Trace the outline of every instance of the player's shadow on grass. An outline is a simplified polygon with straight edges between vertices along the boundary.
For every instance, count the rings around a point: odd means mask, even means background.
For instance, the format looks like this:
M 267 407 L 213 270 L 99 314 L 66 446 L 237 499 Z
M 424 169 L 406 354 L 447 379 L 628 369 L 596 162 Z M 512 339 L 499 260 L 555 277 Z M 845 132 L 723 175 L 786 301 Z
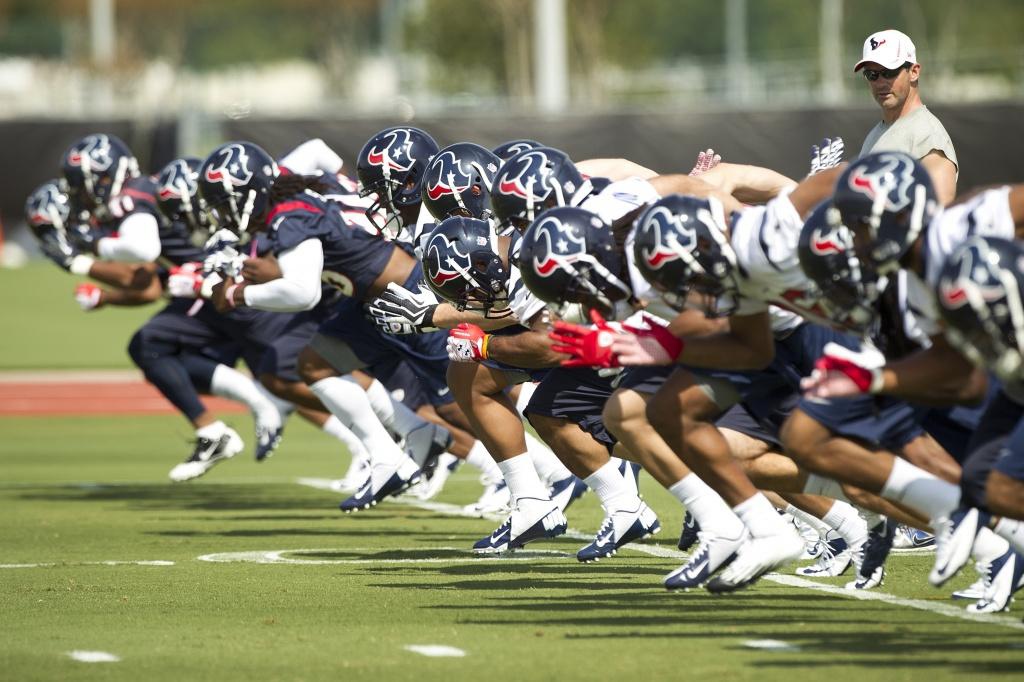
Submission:
M 194 510 L 209 511 L 230 510 L 234 511 L 253 510 L 265 511 L 279 509 L 293 512 L 305 509 L 322 510 L 331 506 L 331 502 L 313 497 L 298 491 L 295 485 L 269 483 L 265 486 L 223 483 L 202 485 L 153 483 L 149 484 L 114 484 L 96 488 L 71 487 L 30 489 L 18 495 L 23 499 L 58 503 L 69 502 L 102 503 L 123 502 L 134 510 Z

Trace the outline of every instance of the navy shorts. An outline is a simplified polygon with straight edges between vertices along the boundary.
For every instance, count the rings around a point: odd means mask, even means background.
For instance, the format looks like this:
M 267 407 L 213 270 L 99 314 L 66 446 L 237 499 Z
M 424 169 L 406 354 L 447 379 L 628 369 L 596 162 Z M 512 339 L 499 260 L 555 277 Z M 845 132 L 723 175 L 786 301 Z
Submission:
M 1009 476 L 1024 480 L 1020 452 L 1014 455 L 1013 450 L 1024 445 L 1020 427 L 1024 414 L 1024 407 L 1001 390 L 989 403 L 968 446 L 969 453 L 962 464 L 961 487 L 962 494 L 961 505 L 986 508 L 985 490 L 989 475 L 994 468 Z M 1011 436 L 1017 436 L 1017 445 L 1010 445 Z
M 271 342 L 260 359 L 258 368 L 254 372 L 258 376 L 262 374 L 268 374 L 290 382 L 301 381 L 297 368 L 299 354 L 309 343 L 321 323 L 322 314 L 314 311 L 305 311 L 294 315 L 287 325 L 281 330 L 280 335 Z
M 657 392 L 676 368 L 675 366 L 653 366 L 651 367 L 631 367 L 625 370 L 613 383 L 617 389 L 628 389 L 642 394 L 649 395 Z
M 778 450 L 782 449 L 779 433 L 783 424 L 799 401 L 799 395 L 791 390 L 777 394 L 778 401 L 774 409 L 767 413 L 755 412 L 745 403 L 736 404 L 717 420 L 715 424 L 718 428 L 729 429 L 768 443 Z
M 355 355 L 365 366 L 382 365 L 388 363 L 395 354 L 405 360 L 423 383 L 433 405 L 443 405 L 451 403 L 454 399 L 448 387 L 446 374 L 449 361 L 446 348 L 448 333 L 444 330 L 422 334 L 397 336 L 384 334 L 368 319 L 362 302 L 351 298 L 345 298 L 336 305 L 331 316 L 320 325 L 317 333 L 346 342 Z M 422 276 L 421 267 L 418 263 L 404 286 L 409 289 L 415 291 Z
M 798 405 L 800 410 L 836 435 L 867 443 L 875 447 L 898 449 L 924 433 L 918 419 L 920 415 L 914 407 L 904 401 L 885 396 L 863 396 L 830 400 L 801 398 Z M 857 349 L 861 345 L 854 337 L 817 325 L 807 323 L 798 328 L 788 337 L 776 343 L 777 358 L 784 359 L 795 389 L 799 391 L 799 378 L 810 375 L 818 358 L 822 355 L 825 344 L 835 342 L 848 348 Z
M 391 394 L 410 408 L 415 410 L 424 405 L 431 404 L 430 398 L 421 381 L 412 369 L 409 364 L 396 357 L 393 361 L 372 366 L 365 369 L 369 374 L 382 383 Z
M 998 456 L 992 468 L 1004 475 L 1019 481 L 1024 481 L 1024 419 L 1022 419 L 1011 433 L 1007 441 L 998 453 Z
M 603 408 L 613 391 L 612 378 L 599 375 L 597 370 L 586 368 L 554 368 L 549 371 L 544 380 L 539 383 L 524 411 L 527 419 L 533 414 L 569 420 L 610 450 L 618 440 L 605 427 L 602 417 Z
M 513 384 L 542 381 L 548 372 L 550 368 L 533 369 L 520 367 L 495 360 L 488 359 L 481 362 L 484 366 L 502 371 Z M 494 336 L 513 336 L 531 331 L 520 325 L 511 325 L 506 327 L 495 330 L 488 333 Z

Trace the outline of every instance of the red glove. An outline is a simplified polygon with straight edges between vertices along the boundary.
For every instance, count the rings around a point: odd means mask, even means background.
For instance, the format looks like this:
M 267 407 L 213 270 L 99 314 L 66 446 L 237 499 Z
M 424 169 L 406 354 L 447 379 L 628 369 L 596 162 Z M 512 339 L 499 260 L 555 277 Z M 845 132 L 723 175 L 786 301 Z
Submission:
M 465 362 L 478 362 L 488 357 L 487 351 L 491 336 L 483 331 L 479 326 L 468 323 L 461 323 L 450 331 L 447 343 L 447 350 L 449 357 L 452 361 Z
M 97 308 L 101 306 L 102 289 L 94 283 L 87 282 L 76 285 L 74 295 L 75 299 L 83 311 L 89 311 Z
M 612 351 L 612 346 L 616 333 L 596 310 L 591 309 L 590 316 L 594 323 L 594 327 L 583 326 L 561 321 L 555 322 L 554 328 L 549 334 L 549 338 L 555 342 L 552 346 L 553 351 L 566 354 L 572 357 L 560 363 L 565 367 L 597 367 L 608 368 L 620 366 Z
M 203 277 L 200 271 L 203 264 L 197 263 L 185 263 L 184 265 L 172 267 L 168 274 L 167 287 L 168 293 L 173 297 L 196 298 L 199 294 L 203 281 Z
M 835 343 L 828 343 L 824 348 L 824 354 L 817 361 L 811 376 L 802 380 L 801 385 L 808 397 L 825 398 L 845 397 L 868 393 L 879 393 L 884 385 L 882 368 L 885 363 L 884 357 L 875 349 L 850 350 Z
M 667 327 L 651 316 L 644 314 L 643 319 L 648 328 L 623 325 L 624 329 L 634 336 L 621 335 L 616 341 L 614 351 L 621 365 L 665 365 L 674 364 L 681 354 L 685 345 L 683 340 L 672 334 Z

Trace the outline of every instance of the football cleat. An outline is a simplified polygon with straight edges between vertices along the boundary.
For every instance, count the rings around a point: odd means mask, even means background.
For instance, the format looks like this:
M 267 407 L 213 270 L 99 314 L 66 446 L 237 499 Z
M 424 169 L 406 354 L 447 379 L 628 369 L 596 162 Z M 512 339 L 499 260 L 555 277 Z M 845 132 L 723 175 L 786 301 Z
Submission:
M 563 514 L 552 501 L 534 498 L 521 498 L 506 520 L 490 535 L 476 542 L 473 546 L 474 551 L 480 553 L 500 553 L 520 548 L 530 541 L 545 538 L 553 538 L 565 533 L 567 529 L 567 522 Z
M 976 601 L 980 600 L 984 597 L 986 588 L 986 577 L 988 570 L 986 566 L 983 571 L 984 574 L 968 587 L 956 591 L 952 593 L 951 598 L 958 600 L 969 600 Z
M 881 516 L 881 521 L 869 530 L 868 537 L 861 547 L 851 547 L 852 558 L 857 570 L 856 578 L 845 585 L 845 589 L 856 590 L 872 589 L 883 584 L 885 575 L 884 564 L 891 550 L 896 531 L 896 524 Z
M 331 489 L 338 492 L 351 494 L 362 488 L 369 478 L 370 470 L 370 460 L 368 456 L 364 454 L 363 456 L 353 456 L 349 466 L 343 478 L 331 482 Z
M 574 475 L 570 474 L 569 476 L 553 483 L 549 490 L 549 496 L 551 500 L 557 504 L 559 508 L 564 514 L 568 508 L 588 490 L 587 486 L 583 480 Z
M 678 544 L 679 551 L 687 551 L 699 540 L 700 527 L 694 516 L 688 510 L 684 517 L 683 526 Z
M 482 480 L 486 481 L 484 490 L 477 502 L 464 507 L 464 512 L 483 517 L 485 516 L 507 514 L 511 512 L 512 505 L 510 492 L 504 480 L 500 479 L 495 481 L 482 477 Z
M 437 463 L 432 475 L 415 486 L 413 493 L 420 500 L 430 500 L 437 496 L 450 476 L 458 467 L 461 462 L 457 457 L 448 453 L 442 453 L 437 459 Z
M 833 530 L 828 530 L 821 543 L 821 550 L 814 564 L 797 568 L 795 574 L 807 577 L 837 577 L 845 573 L 852 561 L 852 553 L 845 540 Z
M 804 541 L 792 526 L 787 526 L 784 532 L 774 535 L 752 538 L 740 548 L 735 559 L 726 569 L 706 583 L 705 588 L 712 593 L 722 593 L 734 591 L 749 586 L 766 573 L 799 558 L 804 550 Z
M 588 563 L 612 556 L 623 546 L 629 543 L 660 532 L 660 523 L 655 513 L 641 500 L 636 510 L 617 510 L 606 516 L 592 543 L 580 549 L 577 553 L 578 561 Z
M 933 525 L 936 531 L 936 551 L 935 564 L 929 575 L 929 581 L 938 588 L 955 575 L 968 560 L 979 530 L 983 524 L 979 521 L 980 512 L 974 508 L 960 508 L 953 512 L 949 518 L 938 519 Z
M 893 550 L 909 551 L 932 548 L 935 543 L 935 536 L 925 531 L 913 528 L 900 524 L 897 529 L 893 544 Z
M 991 561 L 982 580 L 983 584 L 983 593 L 980 599 L 975 603 L 967 606 L 966 611 L 973 613 L 990 613 L 1008 610 L 1014 593 L 1024 585 L 1024 558 L 1011 549 L 999 557 Z
M 270 457 L 281 442 L 283 431 L 283 427 L 274 428 L 266 427 L 257 422 L 256 433 L 256 443 L 255 458 L 257 462 L 261 462 Z
M 739 538 L 731 539 L 702 532 L 698 533 L 696 548 L 688 561 L 665 577 L 664 584 L 667 590 L 688 590 L 702 586 L 718 571 L 729 565 L 736 557 L 738 550 L 750 539 L 745 530 Z
M 351 513 L 370 508 L 390 496 L 399 494 L 419 481 L 421 477 L 421 471 L 414 461 L 407 457 L 398 464 L 381 463 L 371 464 L 370 474 L 365 483 L 351 496 L 340 503 L 339 508 L 346 513 Z
M 225 427 L 223 435 L 218 439 L 198 437 L 193 452 L 187 460 L 177 465 L 170 471 L 169 476 L 172 481 L 181 482 L 193 479 L 203 475 L 221 461 L 231 458 L 244 448 L 244 443 L 240 436 L 230 427 Z

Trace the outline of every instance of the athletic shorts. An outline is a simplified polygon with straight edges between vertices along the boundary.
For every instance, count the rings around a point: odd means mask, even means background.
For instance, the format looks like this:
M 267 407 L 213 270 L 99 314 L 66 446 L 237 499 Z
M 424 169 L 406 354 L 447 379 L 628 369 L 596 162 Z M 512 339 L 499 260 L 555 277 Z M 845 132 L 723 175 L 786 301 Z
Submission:
M 618 440 L 605 427 L 602 417 L 603 408 L 613 391 L 612 378 L 600 375 L 597 370 L 586 368 L 560 368 L 551 369 L 537 387 L 524 411 L 528 420 L 534 414 L 569 420 L 610 450 Z

